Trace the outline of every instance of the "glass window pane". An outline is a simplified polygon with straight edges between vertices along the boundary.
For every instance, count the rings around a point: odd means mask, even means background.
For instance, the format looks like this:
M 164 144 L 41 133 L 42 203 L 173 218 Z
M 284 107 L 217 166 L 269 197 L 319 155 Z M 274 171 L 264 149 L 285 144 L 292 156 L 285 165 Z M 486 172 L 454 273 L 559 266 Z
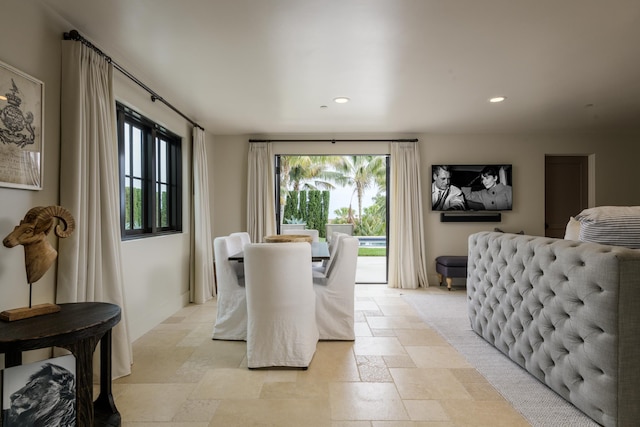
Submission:
M 133 229 L 142 229 L 143 225 L 143 200 L 142 179 L 133 179 L 134 190 L 133 193 Z
M 129 184 L 129 180 L 127 178 L 125 181 L 125 198 L 124 203 L 125 209 L 124 220 L 125 222 L 124 227 L 127 231 L 131 229 L 131 217 L 132 195 L 131 188 Z
M 160 176 L 162 168 L 162 164 L 160 159 L 161 157 L 161 143 L 160 145 L 161 140 L 158 138 L 156 138 L 155 143 L 155 160 L 154 158 L 156 170 L 155 181 L 156 183 L 160 182 Z
M 167 180 L 167 151 L 168 149 L 166 140 L 160 140 L 160 163 L 163 167 L 159 168 L 160 171 L 160 181 L 166 184 Z
M 143 143 L 142 132 L 140 128 L 134 128 L 132 134 L 132 143 L 133 153 L 132 151 L 133 159 L 133 176 L 138 177 L 142 177 L 142 141 Z
M 157 199 L 158 207 L 157 223 L 156 223 L 158 227 L 168 227 L 168 198 L 167 185 L 163 184 L 159 184 L 158 187 Z
M 125 165 L 125 175 L 130 175 L 130 153 L 131 147 L 130 134 L 131 128 L 129 124 L 125 122 L 124 131 L 124 143 Z

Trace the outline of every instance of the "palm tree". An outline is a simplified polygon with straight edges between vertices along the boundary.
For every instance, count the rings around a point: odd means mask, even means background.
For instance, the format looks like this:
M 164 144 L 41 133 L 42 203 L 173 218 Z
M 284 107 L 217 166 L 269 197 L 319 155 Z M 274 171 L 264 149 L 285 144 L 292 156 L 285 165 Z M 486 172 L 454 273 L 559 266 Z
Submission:
M 337 157 L 331 156 L 280 156 L 280 206 L 285 206 L 289 195 L 305 190 L 331 190 L 335 188 L 333 184 L 326 180 L 326 171 L 328 166 L 336 162 Z
M 327 166 L 337 161 L 335 156 L 281 156 L 280 172 L 282 185 L 285 190 L 297 191 L 313 189 L 330 190 L 335 188 L 332 183 L 326 180 L 326 174 Z
M 358 207 L 358 218 L 362 219 L 362 201 L 365 190 L 374 186 L 381 188 L 381 183 L 385 182 L 386 172 L 385 158 L 383 156 L 359 155 L 339 157 L 337 162 L 333 163 L 335 169 L 334 173 L 329 172 L 326 176 L 338 184 L 345 186 L 352 186 L 357 197 Z
M 342 207 L 335 210 L 334 213 L 336 217 L 333 223 L 336 224 L 352 224 L 353 222 L 353 213 L 351 208 L 343 207 Z

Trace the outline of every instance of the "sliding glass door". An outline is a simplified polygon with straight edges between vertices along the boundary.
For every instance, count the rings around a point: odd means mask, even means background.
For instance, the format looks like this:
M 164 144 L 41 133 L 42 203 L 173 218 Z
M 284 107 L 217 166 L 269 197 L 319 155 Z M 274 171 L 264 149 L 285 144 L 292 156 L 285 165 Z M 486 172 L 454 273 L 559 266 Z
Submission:
M 279 234 L 286 229 L 317 229 L 322 240 L 330 238 L 332 231 L 340 231 L 359 237 L 360 243 L 356 283 L 387 283 L 387 272 L 388 268 L 387 249 L 389 220 L 388 209 L 388 189 L 389 165 L 388 156 L 380 155 L 355 155 L 335 156 L 303 155 L 276 155 L 276 213 Z

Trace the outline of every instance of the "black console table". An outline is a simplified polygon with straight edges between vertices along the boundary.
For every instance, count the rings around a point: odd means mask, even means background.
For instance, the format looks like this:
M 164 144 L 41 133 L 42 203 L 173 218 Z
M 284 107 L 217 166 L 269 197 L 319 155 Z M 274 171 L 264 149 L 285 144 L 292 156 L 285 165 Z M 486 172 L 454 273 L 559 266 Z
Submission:
M 116 408 L 112 394 L 111 367 L 111 330 L 121 319 L 121 309 L 118 305 L 96 302 L 61 304 L 59 312 L 12 322 L 0 322 L 0 353 L 5 353 L 5 367 L 12 367 L 22 364 L 22 351 L 51 347 L 60 347 L 68 350 L 76 357 L 76 403 L 77 427 L 112 426 L 116 427 L 121 425 L 121 417 Z M 100 341 L 100 392 L 97 399 L 93 402 L 93 352 Z

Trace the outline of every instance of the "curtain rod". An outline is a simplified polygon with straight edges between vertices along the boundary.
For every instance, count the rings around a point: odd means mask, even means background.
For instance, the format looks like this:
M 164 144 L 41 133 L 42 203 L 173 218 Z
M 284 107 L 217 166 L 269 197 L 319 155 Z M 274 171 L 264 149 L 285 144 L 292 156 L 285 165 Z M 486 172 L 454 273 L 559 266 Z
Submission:
M 418 142 L 418 139 L 272 139 L 249 139 L 249 143 L 270 142 L 329 142 L 333 143 L 340 142 Z
M 79 34 L 78 30 L 71 30 L 69 33 L 65 32 L 63 35 L 64 40 L 72 40 L 80 42 L 93 50 L 113 65 L 113 67 L 151 94 L 152 103 L 158 100 L 163 103 L 186 120 L 196 127 L 205 130 L 199 124 L 191 119 L 163 98 L 138 79 L 125 69 L 114 61 L 113 61 L 111 57 L 107 55 L 85 38 Z

